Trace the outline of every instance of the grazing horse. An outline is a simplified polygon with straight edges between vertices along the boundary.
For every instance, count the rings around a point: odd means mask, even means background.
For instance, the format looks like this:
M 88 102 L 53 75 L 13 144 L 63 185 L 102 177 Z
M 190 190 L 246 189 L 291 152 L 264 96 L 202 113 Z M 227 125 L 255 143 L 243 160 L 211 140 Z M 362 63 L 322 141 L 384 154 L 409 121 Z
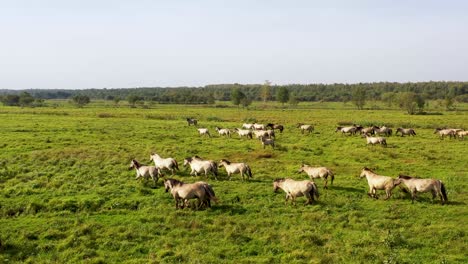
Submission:
M 261 136 L 260 139 L 262 143 L 263 149 L 265 149 L 265 146 L 269 145 L 272 146 L 272 149 L 276 148 L 275 147 L 275 140 L 270 138 L 269 139 L 264 137 L 265 136 Z
M 401 137 L 405 136 L 403 135 L 415 136 L 416 134 L 414 129 L 410 128 L 407 129 L 403 128 L 400 127 L 399 129 L 398 127 L 395 133 L 396 136 L 399 133 L 401 133 Z
M 386 138 L 380 137 L 370 137 L 367 135 L 365 135 L 366 141 L 367 141 L 367 145 L 371 144 L 372 146 L 376 144 L 381 144 L 381 145 L 386 147 L 387 145 Z
M 198 128 L 197 130 L 200 136 L 207 135 L 205 136 L 211 137 L 211 136 L 208 129 L 206 128 Z
M 197 210 L 203 203 L 207 202 L 208 207 L 211 207 L 211 200 L 217 201 L 217 199 L 212 188 L 208 183 L 204 182 L 198 182 L 190 184 L 186 183 L 180 181 L 175 179 L 169 178 L 164 181 L 165 190 L 166 192 L 170 191 L 175 201 L 176 209 L 181 208 L 182 210 L 187 203 L 189 199 L 198 199 L 199 202 L 197 206 Z
M 252 131 L 247 129 L 241 129 L 235 128 L 234 130 L 238 133 L 240 137 L 243 137 L 244 136 L 248 138 L 252 139 Z
M 300 181 L 296 181 L 292 179 L 286 178 L 286 179 L 283 178 L 279 179 L 275 179 L 273 183 L 274 191 L 276 193 L 278 189 L 282 189 L 286 193 L 286 197 L 285 201 L 286 205 L 289 198 L 292 204 L 296 205 L 296 197 L 306 196 L 307 200 L 304 205 L 312 204 L 314 200 L 314 195 L 318 200 L 319 196 L 318 189 L 316 185 L 313 181 L 306 180 Z
M 331 179 L 331 184 L 333 184 L 334 177 L 334 173 L 329 169 L 325 167 L 314 167 L 304 164 L 303 163 L 298 171 L 298 173 L 305 172 L 313 182 L 315 178 L 323 178 L 324 180 L 324 188 L 328 189 L 327 185 L 329 175 Z
M 252 129 L 253 128 L 253 124 L 245 123 L 242 125 L 243 130 L 244 129 Z
M 409 190 L 411 194 L 412 202 L 413 203 L 416 197 L 417 192 L 432 192 L 432 199 L 436 198 L 438 194 L 440 198 L 442 203 L 443 204 L 448 201 L 445 186 L 440 180 L 432 179 L 423 179 L 404 175 L 400 174 L 396 180 L 399 181 Z
M 444 139 L 447 135 L 448 136 L 451 138 L 455 138 L 456 133 L 454 129 L 446 129 L 436 128 L 434 132 L 434 134 L 438 133 L 440 138 L 440 139 Z
M 277 129 L 281 132 L 279 133 L 282 133 L 284 129 L 284 126 L 283 125 L 279 125 L 278 123 L 278 125 L 270 123 L 269 123 L 264 127 L 269 128 L 271 128 L 273 130 Z
M 193 175 L 198 176 L 198 173 L 200 173 L 204 172 L 206 178 L 207 176 L 208 178 L 208 172 L 211 172 L 215 178 L 216 179 L 217 179 L 218 169 L 217 164 L 213 161 L 209 160 L 205 160 L 199 157 L 199 156 L 195 156 L 193 157 L 189 157 L 184 159 L 184 167 L 189 166 L 190 166 L 191 170 L 190 175 Z
M 401 182 L 396 179 L 386 176 L 378 175 L 368 168 L 365 167 L 362 171 L 360 175 L 360 178 L 366 177 L 369 187 L 369 191 L 368 195 L 371 197 L 378 199 L 378 197 L 376 193 L 376 190 L 385 190 L 386 194 L 386 196 L 385 200 L 389 199 L 392 194 L 392 190 Z
M 393 131 L 392 130 L 392 129 L 385 126 L 381 126 L 383 127 L 375 127 L 374 132 L 374 134 L 383 134 L 387 136 L 391 136 Z
M 253 129 L 258 130 L 265 130 L 265 125 L 256 123 L 253 124 Z
M 219 167 L 220 167 L 224 166 L 228 175 L 229 180 L 231 178 L 231 174 L 240 173 L 242 178 L 243 181 L 244 179 L 244 174 L 248 175 L 247 179 L 252 177 L 252 173 L 250 167 L 245 163 L 232 163 L 226 159 L 222 159 L 219 163 Z
M 150 161 L 153 161 L 156 167 L 157 168 L 161 171 L 163 170 L 161 169 L 166 169 L 170 171 L 171 171 L 172 175 L 174 175 L 174 171 L 177 170 L 179 170 L 177 161 L 175 159 L 171 158 L 161 158 L 158 154 L 154 153 L 151 153 L 150 157 Z
M 192 123 L 192 125 L 197 126 L 197 121 L 198 123 L 197 119 L 191 118 L 186 118 L 188 125 L 189 127 Z
M 226 128 L 222 129 L 222 128 L 217 127 L 215 128 L 217 132 L 218 132 L 220 136 L 227 135 L 225 136 L 231 137 L 231 132 L 230 130 Z
M 352 125 L 354 126 L 344 127 L 340 126 L 336 127 L 335 133 L 336 132 L 340 131 L 342 134 L 343 135 L 347 133 L 349 133 L 349 135 L 354 135 L 361 130 L 362 130 L 362 127 L 360 126 Z
M 252 134 L 256 136 L 255 137 L 256 139 L 260 139 L 262 137 L 267 137 L 268 135 L 267 131 L 263 130 L 259 130 L 259 131 L 254 130 L 253 132 L 252 130 Z
M 136 176 L 135 180 L 139 179 L 141 177 L 148 179 L 150 176 L 154 183 L 156 184 L 159 178 L 159 175 L 162 175 L 157 167 L 153 166 L 147 166 L 140 164 L 137 160 L 133 159 L 132 160 L 129 169 L 133 169 L 132 168 L 136 170 Z
M 302 134 L 304 134 L 305 131 L 307 131 L 309 135 L 314 129 L 314 126 L 310 125 L 306 125 L 302 123 L 298 123 L 296 127 L 299 128 L 300 128 Z

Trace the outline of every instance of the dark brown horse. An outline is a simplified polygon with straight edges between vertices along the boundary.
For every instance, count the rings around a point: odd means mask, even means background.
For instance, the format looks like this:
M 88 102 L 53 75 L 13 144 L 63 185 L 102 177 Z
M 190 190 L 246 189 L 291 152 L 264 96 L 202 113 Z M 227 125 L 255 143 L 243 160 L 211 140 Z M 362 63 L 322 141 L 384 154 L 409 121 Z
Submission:
M 269 122 L 266 126 L 266 128 L 270 128 L 269 127 L 273 130 L 277 129 L 281 132 L 279 133 L 282 133 L 284 129 L 284 126 L 282 125 L 270 123 Z

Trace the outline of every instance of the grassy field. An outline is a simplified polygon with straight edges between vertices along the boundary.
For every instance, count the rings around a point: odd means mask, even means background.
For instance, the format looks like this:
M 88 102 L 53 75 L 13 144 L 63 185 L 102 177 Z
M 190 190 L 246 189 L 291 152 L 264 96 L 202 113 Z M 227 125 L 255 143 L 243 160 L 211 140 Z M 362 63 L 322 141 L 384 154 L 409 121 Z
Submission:
M 466 263 L 468 210 L 466 206 L 468 173 L 467 140 L 440 140 L 433 132 L 434 127 L 444 126 L 468 128 L 467 105 L 457 106 L 462 110 L 448 112 L 435 108 L 440 115 L 407 115 L 401 110 L 392 110 L 376 104 L 373 110 L 356 111 L 351 104 L 335 103 L 300 104 L 296 109 L 282 109 L 277 105 L 254 105 L 249 111 L 220 105 L 213 107 L 169 105 L 154 105 L 149 109 L 118 107 L 100 103 L 80 109 L 68 106 L 66 102 L 55 102 L 53 107 L 27 109 L 0 106 L 0 263 L 224 263 Z M 221 201 L 210 209 L 196 211 L 192 209 L 175 210 L 173 199 L 165 192 L 160 180 L 156 186 L 151 182 L 134 181 L 135 171 L 128 169 L 132 157 L 148 165 L 151 151 L 176 158 L 180 165 L 185 157 L 196 155 L 217 161 L 222 158 L 250 163 L 254 179 L 243 183 L 237 175 L 229 182 L 222 167 L 220 180 L 208 179 Z M 363 166 L 371 167 L 379 174 L 395 177 L 400 173 L 429 178 L 441 179 L 447 187 L 450 204 L 442 206 L 439 200 L 432 202 L 430 194 L 422 194 L 413 205 L 408 196 L 397 189 L 389 201 L 370 199 L 366 194 L 368 187 L 366 180 L 357 178 Z M 296 173 L 302 162 L 330 167 L 336 175 L 334 186 L 324 191 L 322 180 L 317 180 L 321 197 L 313 206 L 303 206 L 300 198 L 296 207 L 284 204 L 284 193 L 273 193 L 272 180 L 279 177 L 307 179 L 306 175 Z M 355 136 L 343 136 L 333 130 L 339 123 L 386 124 L 394 128 L 401 126 L 415 128 L 417 137 L 388 137 L 388 148 L 366 146 L 365 139 Z M 258 140 L 217 137 L 214 126 L 239 128 L 244 121 L 271 122 L 286 125 L 285 133 L 277 135 L 278 149 L 263 149 Z M 187 127 L 184 117 L 199 118 L 199 126 L 211 129 L 212 138 L 199 138 L 194 127 Z M 316 130 L 310 135 L 302 135 L 294 125 L 299 122 L 314 124 Z M 205 177 L 192 177 L 182 167 L 175 177 L 187 182 L 204 181 Z

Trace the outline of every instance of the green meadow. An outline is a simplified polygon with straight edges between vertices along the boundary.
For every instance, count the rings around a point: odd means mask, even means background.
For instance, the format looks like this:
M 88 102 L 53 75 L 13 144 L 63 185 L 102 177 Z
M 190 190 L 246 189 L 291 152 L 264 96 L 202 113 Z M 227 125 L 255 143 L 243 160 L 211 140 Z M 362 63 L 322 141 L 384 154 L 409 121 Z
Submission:
M 439 139 L 433 132 L 436 127 L 468 128 L 468 108 L 466 104 L 458 105 L 456 111 L 446 111 L 433 104 L 426 115 L 409 115 L 400 109 L 389 108 L 377 102 L 370 104 L 367 110 L 357 110 L 349 103 L 302 103 L 295 107 L 256 103 L 248 109 L 234 107 L 228 103 L 209 106 L 163 105 L 155 104 L 142 108 L 116 107 L 110 103 L 95 102 L 83 108 L 74 108 L 64 101 L 51 101 L 48 107 L 34 108 L 0 107 L 0 263 L 468 263 L 467 235 L 468 211 L 466 204 L 468 172 L 468 140 Z M 186 182 L 205 180 L 212 185 L 220 201 L 210 209 L 196 210 L 189 208 L 176 210 L 171 196 L 165 192 L 161 178 L 156 185 L 152 181 L 135 180 L 135 170 L 129 170 L 131 158 L 148 165 L 151 152 L 177 159 L 180 169 L 174 177 Z M 364 165 L 373 169 L 379 174 L 396 177 L 399 173 L 442 180 L 447 188 L 449 203 L 442 206 L 439 199 L 433 201 L 430 194 L 420 194 L 413 205 L 408 195 L 396 187 L 390 200 L 376 199 L 369 198 L 367 181 L 358 177 Z M 336 175 L 334 183 L 328 190 L 323 188 L 323 180 L 316 179 L 320 194 L 319 202 L 304 207 L 304 198 L 298 198 L 297 206 L 284 203 L 285 193 L 273 193 L 272 181 L 276 178 L 308 179 L 307 175 L 296 173 L 302 162 L 312 165 L 329 167 Z M 234 162 L 247 162 L 252 169 L 253 179 L 243 182 L 238 174 L 227 180 L 224 168 L 220 168 L 219 180 L 188 176 L 190 169 L 182 167 L 183 159 L 195 155 L 214 160 L 227 159 Z M 345 136 L 335 132 L 336 125 L 354 123 L 367 126 L 371 124 L 414 128 L 416 137 L 387 137 L 388 147 L 366 146 L 365 139 L 359 136 Z M 285 132 L 276 134 L 277 149 L 263 148 L 258 140 L 240 139 L 236 133 L 231 139 L 218 136 L 214 127 L 234 128 L 253 121 L 265 124 L 271 122 L 285 125 Z M 187 126 L 186 117 L 198 118 L 200 127 L 210 128 L 212 138 L 200 137 L 193 126 Z M 313 134 L 301 134 L 295 125 L 300 122 L 315 125 Z

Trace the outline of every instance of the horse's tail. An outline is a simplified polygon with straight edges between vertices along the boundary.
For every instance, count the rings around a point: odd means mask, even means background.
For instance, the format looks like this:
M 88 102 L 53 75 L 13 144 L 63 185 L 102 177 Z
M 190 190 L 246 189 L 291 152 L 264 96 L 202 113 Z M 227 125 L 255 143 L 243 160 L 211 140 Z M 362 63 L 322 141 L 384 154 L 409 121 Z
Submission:
M 253 178 L 251 170 L 251 169 L 248 165 L 246 166 L 247 170 L 246 170 L 248 175 L 249 175 L 250 178 Z
M 176 160 L 174 158 L 172 163 L 173 163 L 175 169 L 179 170 L 178 164 Z
M 212 163 L 211 161 L 212 170 L 216 178 L 218 175 L 218 167 L 217 163 L 213 161 Z
M 448 200 L 445 186 L 442 181 L 438 181 L 440 182 L 441 191 L 444 201 L 442 202 L 447 202 Z
M 329 169 L 327 170 L 329 175 L 331 178 L 331 184 L 333 184 L 335 174 L 334 176 L 334 173 L 330 170 Z
M 413 129 L 411 132 L 412 135 L 416 135 L 416 133 Z
M 215 193 L 212 187 L 208 184 L 204 184 L 203 187 L 204 188 L 207 195 L 209 199 L 215 201 L 213 202 L 217 202 L 219 201 L 215 194 Z
M 318 201 L 319 195 L 320 197 L 318 190 L 318 189 L 315 183 L 312 182 L 312 188 L 309 193 L 310 195 L 312 200 L 314 200 L 314 195 Z

